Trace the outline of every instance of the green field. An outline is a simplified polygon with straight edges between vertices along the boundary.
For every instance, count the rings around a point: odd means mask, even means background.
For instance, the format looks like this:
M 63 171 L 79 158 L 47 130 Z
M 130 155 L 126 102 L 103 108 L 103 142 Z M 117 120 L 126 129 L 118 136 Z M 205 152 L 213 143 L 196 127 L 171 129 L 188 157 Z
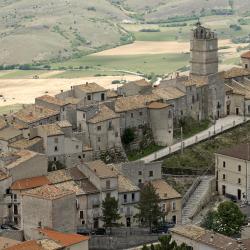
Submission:
M 167 73 L 172 72 L 187 65 L 189 58 L 189 54 L 162 54 L 158 55 L 145 55 L 123 56 L 87 56 L 77 59 L 70 60 L 63 63 L 52 64 L 53 69 L 57 69 L 63 67 L 77 67 L 81 66 L 85 67 L 89 67 L 95 70 L 100 70 L 100 74 L 102 74 L 102 70 L 107 71 L 121 70 L 125 71 L 140 72 L 144 73 L 149 74 L 153 72 L 156 74 L 163 74 Z
M 16 104 L 14 105 L 9 105 L 1 107 L 0 108 L 0 115 L 7 114 L 11 112 L 15 112 L 21 109 L 23 105 L 21 104 Z

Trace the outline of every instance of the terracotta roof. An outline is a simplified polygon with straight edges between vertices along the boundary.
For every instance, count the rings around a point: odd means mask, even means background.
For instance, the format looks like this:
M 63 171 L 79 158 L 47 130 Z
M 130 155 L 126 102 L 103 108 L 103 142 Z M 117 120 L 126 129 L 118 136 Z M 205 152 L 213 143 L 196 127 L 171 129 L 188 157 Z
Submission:
M 172 105 L 170 105 L 165 103 L 157 102 L 153 102 L 149 104 L 146 106 L 150 109 L 163 109 L 168 107 Z
M 233 68 L 229 70 L 224 72 L 224 78 L 227 79 L 243 76 L 248 76 L 250 75 L 250 71 L 246 69 L 234 67 Z
M 0 119 L 0 130 L 1 130 L 7 126 L 7 124 L 5 120 L 1 118 Z
M 200 242 L 208 246 L 212 246 L 214 249 L 229 250 L 239 250 L 242 248 L 239 248 L 237 241 L 231 238 L 218 233 L 215 233 L 211 231 L 209 231 L 195 225 L 183 225 L 181 226 L 177 226 L 171 229 L 170 228 L 171 233 L 174 233 L 185 237 L 189 239 L 194 240 L 197 242 Z
M 108 90 L 104 88 L 96 83 L 88 83 L 81 85 L 77 85 L 72 88 L 77 88 L 84 92 L 88 93 L 103 92 Z
M 7 141 L 18 136 L 22 135 L 22 132 L 19 130 L 12 127 L 9 127 L 5 128 L 1 130 L 0 131 L 0 139 L 3 140 Z
M 38 129 L 42 129 L 46 134 L 48 136 L 64 135 L 63 131 L 60 129 L 59 125 L 58 125 L 54 123 L 55 124 L 50 124 L 42 125 L 37 127 Z
M 61 121 L 58 121 L 56 124 L 61 128 L 73 127 L 72 126 L 72 125 L 69 121 L 65 120 Z
M 227 92 L 230 92 L 237 95 L 241 95 L 245 97 L 246 99 L 250 99 L 250 87 L 249 85 L 240 83 L 235 80 L 234 80 L 229 83 L 225 84 Z
M 185 94 L 185 93 L 178 89 L 178 88 L 170 86 L 162 88 L 155 88 L 153 91 L 153 93 L 157 95 L 161 98 L 165 100 L 171 100 L 180 98 L 186 95 Z
M 230 148 L 225 149 L 218 151 L 218 154 L 228 156 L 235 158 L 242 159 L 242 160 L 246 160 L 250 161 L 250 143 L 242 143 L 244 144 L 239 144 L 234 146 Z
M 83 179 L 85 180 L 81 180 L 80 185 L 82 189 L 83 189 L 86 194 L 91 193 L 89 194 L 98 193 L 100 192 L 97 188 L 97 187 L 92 184 L 88 179 Z
M 50 118 L 48 117 L 59 115 L 59 111 L 54 110 L 46 108 L 41 106 L 35 105 L 30 105 L 15 113 L 13 116 L 21 121 L 25 122 L 26 123 L 31 123 L 36 122 L 43 119 Z
M 69 174 L 72 178 L 74 181 L 79 181 L 87 178 L 82 171 L 81 171 L 76 167 L 71 168 L 67 169 L 67 170 Z
M 50 239 L 43 239 L 41 240 L 37 240 L 37 243 L 42 246 L 44 250 L 61 250 L 64 248 L 56 242 Z
M 45 185 L 34 189 L 32 189 L 24 193 L 23 195 L 27 196 L 31 196 L 36 197 L 41 199 L 52 200 L 56 199 L 73 194 L 75 192 L 63 190 L 58 188 L 53 185 Z
M 133 84 L 143 87 L 152 86 L 150 82 L 149 82 L 144 79 L 139 79 L 141 80 L 132 81 L 124 84 L 124 85 L 129 84 Z
M 66 97 L 65 100 L 67 102 L 71 104 L 76 105 L 81 102 L 81 99 L 79 98 L 70 97 Z
M 116 91 L 114 90 L 108 90 L 107 95 L 108 98 L 114 98 L 118 97 L 118 95 Z
M 200 76 L 190 75 L 189 79 L 184 81 L 185 86 L 195 86 L 200 87 L 206 85 L 207 85 L 208 81 L 208 78 L 204 76 Z
M 57 183 L 59 184 L 54 184 L 55 186 L 56 187 L 64 191 L 71 191 L 75 193 L 77 195 L 81 195 L 85 194 L 84 190 L 78 185 L 73 181 L 65 181 L 67 182 Z
M 174 188 L 169 185 L 166 181 L 159 179 L 160 180 L 155 180 L 151 181 L 152 184 L 155 188 L 160 197 L 160 199 L 164 200 L 169 199 L 181 198 L 181 196 Z
M 241 58 L 250 59 L 250 51 L 248 51 L 244 53 L 241 55 Z
M 98 177 L 103 178 L 113 177 L 117 177 L 117 174 L 112 171 L 104 162 L 100 160 L 96 160 L 96 161 L 87 162 L 86 165 L 94 172 L 95 172 Z
M 11 239 L 4 237 L 0 237 L 0 250 L 7 249 L 5 248 L 10 247 L 19 243 L 19 241 Z
M 56 231 L 48 229 L 39 229 L 40 232 L 44 235 L 50 239 L 54 240 L 55 241 L 62 246 L 65 247 L 71 246 L 79 243 L 85 241 L 89 240 L 89 238 L 88 236 L 84 236 L 76 234 L 71 234 L 63 233 Z
M 45 249 L 34 240 L 29 240 L 31 241 L 26 241 L 18 244 L 11 247 L 6 248 L 5 250 L 47 250 Z
M 48 184 L 50 184 L 50 182 L 47 178 L 46 176 L 38 176 L 40 177 L 35 177 L 31 178 L 23 179 L 16 181 L 13 184 L 12 182 L 11 189 L 14 190 L 23 190 L 30 189 L 42 186 Z
M 24 138 L 14 142 L 10 144 L 9 143 L 9 147 L 15 148 L 18 149 L 28 149 L 32 146 L 38 143 L 39 141 L 40 143 L 43 139 L 39 137 L 36 137 L 32 139 L 28 139 Z
M 90 123 L 97 123 L 102 122 L 108 120 L 119 118 L 120 116 L 113 111 L 105 105 L 103 104 L 102 103 L 99 107 L 99 112 L 97 113 L 87 121 Z
M 61 99 L 48 95 L 45 95 L 38 97 L 35 99 L 39 100 L 49 103 L 60 106 L 64 106 L 68 104 L 69 104 L 69 103 Z
M 68 170 L 63 169 L 61 170 L 53 171 L 48 173 L 47 177 L 52 184 L 55 184 L 63 182 L 72 180 L 72 177 L 68 171 Z
M 161 99 L 159 96 L 154 94 L 149 94 L 151 95 L 139 95 L 124 97 L 118 98 L 115 103 L 115 111 L 118 112 L 122 112 L 134 110 L 139 109 L 146 108 L 146 107 L 148 103 L 153 101 L 157 101 Z
M 8 178 L 8 175 L 3 172 L 0 170 L 0 181 L 5 179 Z

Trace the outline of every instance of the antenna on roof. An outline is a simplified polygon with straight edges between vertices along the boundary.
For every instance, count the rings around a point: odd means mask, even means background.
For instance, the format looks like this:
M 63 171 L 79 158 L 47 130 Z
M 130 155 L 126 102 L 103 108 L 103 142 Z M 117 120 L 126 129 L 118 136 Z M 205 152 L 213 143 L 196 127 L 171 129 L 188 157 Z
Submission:
M 201 26 L 200 18 L 198 16 L 198 20 L 196 24 L 197 27 Z

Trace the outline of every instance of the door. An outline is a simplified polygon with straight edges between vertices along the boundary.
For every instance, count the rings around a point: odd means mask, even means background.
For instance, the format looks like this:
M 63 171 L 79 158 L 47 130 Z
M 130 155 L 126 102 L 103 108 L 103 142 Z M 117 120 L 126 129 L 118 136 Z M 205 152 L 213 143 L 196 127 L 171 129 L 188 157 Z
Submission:
M 228 104 L 227 107 L 227 115 L 230 115 L 230 104 Z
M 225 195 L 226 193 L 226 186 L 224 185 L 222 185 L 222 195 Z
M 220 111 L 218 109 L 217 113 L 217 117 L 219 120 L 220 116 Z
M 127 227 L 131 227 L 131 219 L 132 218 L 128 217 L 126 219 L 126 225 Z
M 241 200 L 242 196 L 242 193 L 240 189 L 238 189 L 237 196 L 238 200 Z
M 172 217 L 172 221 L 175 225 L 176 223 L 176 215 L 173 215 Z
M 236 108 L 236 115 L 239 115 L 239 108 Z
M 99 222 L 98 218 L 94 218 L 94 229 L 100 228 L 99 227 Z

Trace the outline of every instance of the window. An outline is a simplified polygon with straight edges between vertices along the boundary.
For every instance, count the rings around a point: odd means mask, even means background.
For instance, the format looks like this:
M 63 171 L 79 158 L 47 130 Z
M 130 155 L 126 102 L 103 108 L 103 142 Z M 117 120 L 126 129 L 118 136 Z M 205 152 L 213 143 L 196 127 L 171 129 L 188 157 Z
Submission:
M 242 179 L 238 178 L 238 184 L 241 184 L 241 180 Z
M 142 171 L 138 171 L 138 175 L 142 175 Z
M 135 193 L 132 193 L 132 202 L 136 201 L 135 200 Z
M 18 215 L 18 207 L 15 203 L 14 208 L 14 215 Z
M 142 116 L 143 114 L 142 110 L 141 112 L 140 110 L 139 115 Z
M 98 138 L 98 142 L 101 142 L 101 138 L 99 136 Z
M 149 177 L 153 177 L 153 171 L 149 171 Z
M 58 147 L 56 145 L 54 148 L 55 153 L 57 150 L 58 152 Z
M 181 109 L 180 113 L 182 117 L 183 115 L 183 111 Z
M 81 156 L 78 156 L 79 159 L 81 159 Z
M 100 131 L 101 130 L 101 126 L 97 126 L 97 130 Z
M 226 162 L 224 160 L 223 162 L 223 166 L 225 169 L 226 165 Z
M 76 149 L 79 149 L 79 145 L 76 145 Z
M 168 113 L 168 118 L 172 118 L 172 114 L 171 109 Z
M 89 100 L 91 100 L 91 95 L 88 95 L 87 98 Z
M 193 105 L 195 101 L 195 97 L 193 96 L 192 96 L 192 101 Z
M 111 197 L 111 193 L 106 193 L 106 197 L 109 198 Z
M 117 132 L 115 132 L 115 137 L 118 137 L 119 135 L 119 133 Z
M 127 194 L 124 194 L 123 197 L 124 203 L 127 203 Z
M 80 219 L 84 219 L 84 211 L 82 209 L 80 212 Z
M 134 113 L 131 113 L 131 117 L 132 119 L 134 115 L 132 114 Z
M 85 120 L 85 113 L 83 113 L 83 117 Z
M 249 68 L 248 67 L 248 64 L 245 64 L 245 69 Z
M 85 158 L 85 154 L 83 154 L 82 157 Z
M 106 188 L 109 189 L 110 189 L 110 180 L 106 180 Z
M 162 205 L 162 212 L 165 212 L 166 210 L 166 204 L 164 202 Z
M 108 126 L 109 129 L 112 129 L 112 121 L 109 121 Z
M 172 202 L 172 209 L 173 211 L 176 210 L 176 202 Z
M 238 171 L 241 172 L 241 165 L 238 165 Z
M 226 178 L 226 175 L 224 173 L 223 175 L 223 180 L 227 179 Z
M 13 194 L 13 200 L 16 201 L 17 201 L 17 194 Z
M 56 138 L 58 137 L 54 138 L 54 143 L 58 143 L 58 138 Z
M 54 162 L 58 161 L 57 160 L 56 156 L 55 158 L 54 156 Z
M 142 180 L 140 178 L 138 181 L 138 184 L 141 184 L 142 182 Z
M 85 225 L 85 220 L 82 220 L 81 223 L 83 225 Z
M 103 92 L 101 95 L 101 100 L 104 101 L 105 99 L 105 94 Z

